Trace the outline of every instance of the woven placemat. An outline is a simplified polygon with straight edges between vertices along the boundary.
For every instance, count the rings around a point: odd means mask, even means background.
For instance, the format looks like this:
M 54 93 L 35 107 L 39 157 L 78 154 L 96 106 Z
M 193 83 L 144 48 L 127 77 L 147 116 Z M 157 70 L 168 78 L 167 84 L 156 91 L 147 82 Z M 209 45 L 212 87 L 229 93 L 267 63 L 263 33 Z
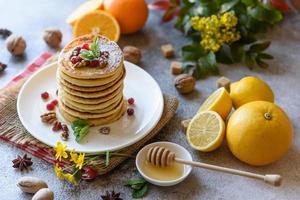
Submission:
M 37 157 L 53 164 L 56 162 L 52 148 L 42 143 L 30 135 L 23 126 L 18 117 L 16 105 L 18 93 L 23 84 L 30 75 L 39 68 L 47 63 L 56 61 L 56 56 L 51 57 L 49 53 L 44 53 L 39 57 L 20 74 L 11 81 L 7 86 L 0 90 L 0 139 L 12 144 Z M 173 96 L 164 94 L 164 110 L 160 120 L 154 129 L 145 137 L 138 142 L 120 151 L 125 154 L 134 155 L 135 152 L 142 147 L 152 138 L 159 133 L 159 132 L 174 115 L 178 106 L 178 100 Z M 100 157 L 91 163 L 92 167 L 97 171 L 99 175 L 105 174 L 112 170 L 124 161 L 127 157 L 116 157 L 112 157 L 108 166 L 105 165 L 105 158 Z M 64 161 L 63 165 L 68 165 L 70 164 Z

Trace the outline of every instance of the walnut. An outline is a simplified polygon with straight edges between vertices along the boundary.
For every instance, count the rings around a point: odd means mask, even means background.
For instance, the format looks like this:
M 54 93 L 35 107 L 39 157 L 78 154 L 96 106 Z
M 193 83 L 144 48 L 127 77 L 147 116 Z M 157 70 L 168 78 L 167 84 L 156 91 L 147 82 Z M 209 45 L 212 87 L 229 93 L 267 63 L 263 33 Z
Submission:
M 139 48 L 132 46 L 126 46 L 123 48 L 124 58 L 124 59 L 135 64 L 138 64 L 140 61 L 142 57 L 141 50 Z
M 57 119 L 56 114 L 55 112 L 49 112 L 47 113 L 46 113 L 40 116 L 41 120 L 43 123 L 52 124 L 55 122 L 56 122 Z
M 61 136 L 62 140 L 67 141 L 69 137 L 69 130 L 66 124 L 62 124 L 62 129 L 63 133 L 62 131 Z
M 47 29 L 46 29 L 43 34 L 43 38 L 44 40 L 49 46 L 53 48 L 57 48 L 59 47 L 62 40 L 62 36 L 63 36 L 60 30 L 51 28 Z
M 55 121 L 53 125 L 52 129 L 54 132 L 58 131 L 62 129 L 62 125 L 61 122 L 57 121 Z
M 26 42 L 23 38 L 23 37 L 16 35 L 10 35 L 6 40 L 6 45 L 7 49 L 12 55 L 19 56 L 23 54 L 26 48 Z
M 174 84 L 177 90 L 182 94 L 184 94 L 192 92 L 194 89 L 196 82 L 195 78 L 193 76 L 186 74 L 181 74 L 175 78 L 175 82 Z

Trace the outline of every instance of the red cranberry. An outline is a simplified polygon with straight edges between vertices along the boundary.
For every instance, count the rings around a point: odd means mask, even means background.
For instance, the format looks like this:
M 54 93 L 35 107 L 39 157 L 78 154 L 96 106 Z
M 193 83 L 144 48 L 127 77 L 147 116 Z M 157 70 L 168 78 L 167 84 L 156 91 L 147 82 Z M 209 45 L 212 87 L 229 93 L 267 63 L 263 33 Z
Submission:
M 48 92 L 44 92 L 41 94 L 41 98 L 45 100 L 47 100 L 49 97 L 49 93 Z
M 134 109 L 132 108 L 128 108 L 127 110 L 127 114 L 130 116 L 134 115 Z
M 97 60 L 93 60 L 91 61 L 90 62 L 90 67 L 98 67 L 99 65 L 99 61 Z
M 87 50 L 91 49 L 89 48 L 89 44 L 87 43 L 86 43 L 84 44 L 83 44 L 81 48 Z
M 83 172 L 82 179 L 87 180 L 92 180 L 96 178 L 97 176 L 97 172 L 93 169 L 90 167 L 87 166 L 82 169 Z
M 52 101 L 51 104 L 53 104 L 55 107 L 58 103 L 58 101 L 56 99 Z
M 47 110 L 51 111 L 54 110 L 55 106 L 56 105 L 49 103 L 51 104 L 47 104 L 46 108 L 47 106 Z
M 133 105 L 135 101 L 134 98 L 129 98 L 128 101 L 129 105 Z
M 78 56 L 75 56 L 71 57 L 71 63 L 73 64 L 75 64 L 80 61 L 78 59 L 79 57 Z

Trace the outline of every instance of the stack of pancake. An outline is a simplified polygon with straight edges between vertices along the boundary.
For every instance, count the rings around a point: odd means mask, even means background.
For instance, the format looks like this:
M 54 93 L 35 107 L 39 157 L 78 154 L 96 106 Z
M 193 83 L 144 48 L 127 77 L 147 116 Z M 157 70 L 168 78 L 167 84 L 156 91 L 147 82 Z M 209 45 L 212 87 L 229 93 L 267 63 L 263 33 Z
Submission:
M 78 119 L 83 119 L 88 121 L 92 125 L 102 125 L 111 123 L 119 119 L 124 114 L 127 105 L 123 95 L 123 83 L 125 75 L 125 70 L 123 62 L 123 55 L 121 50 L 115 42 L 110 41 L 106 38 L 101 36 L 98 37 L 99 41 L 98 42 L 100 50 L 108 52 L 109 54 L 107 61 L 107 65 L 104 67 L 97 67 L 85 66 L 76 68 L 70 61 L 70 57 L 74 49 L 81 46 L 86 43 L 91 44 L 95 36 L 90 35 L 86 35 L 75 39 L 68 44 L 62 51 L 59 58 L 57 75 L 58 85 L 58 92 L 59 108 L 62 115 L 67 121 L 72 122 Z

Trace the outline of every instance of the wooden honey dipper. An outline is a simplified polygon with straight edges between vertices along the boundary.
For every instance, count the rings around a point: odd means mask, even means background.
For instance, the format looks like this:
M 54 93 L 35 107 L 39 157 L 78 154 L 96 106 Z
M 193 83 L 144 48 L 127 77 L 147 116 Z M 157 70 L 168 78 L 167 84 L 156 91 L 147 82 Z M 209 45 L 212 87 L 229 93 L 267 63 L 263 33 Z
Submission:
M 272 174 L 263 175 L 234 169 L 217 166 L 198 162 L 184 160 L 176 157 L 175 153 L 164 147 L 156 146 L 154 146 L 149 149 L 147 153 L 147 161 L 152 164 L 159 167 L 164 167 L 169 166 L 174 162 L 185 164 L 197 167 L 204 168 L 212 170 L 219 171 L 226 173 L 258 179 L 275 186 L 280 186 L 281 184 L 282 178 L 280 175 Z

